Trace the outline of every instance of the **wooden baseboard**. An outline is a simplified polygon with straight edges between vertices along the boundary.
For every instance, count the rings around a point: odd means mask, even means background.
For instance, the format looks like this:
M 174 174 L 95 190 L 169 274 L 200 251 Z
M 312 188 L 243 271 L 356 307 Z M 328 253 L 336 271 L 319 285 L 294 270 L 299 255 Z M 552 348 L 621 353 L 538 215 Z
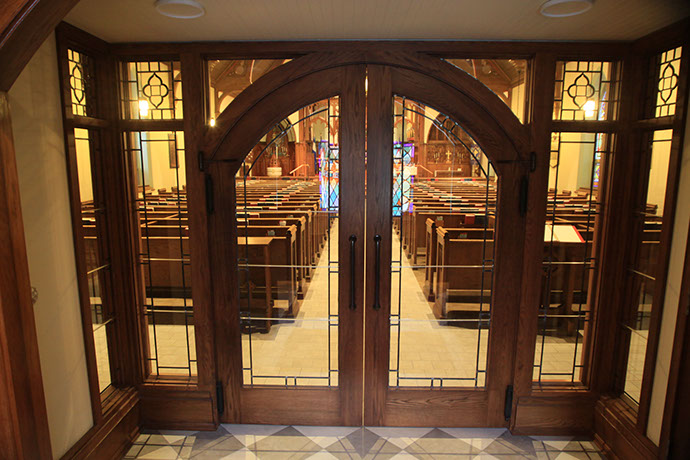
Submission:
M 150 387 L 146 385 L 140 389 L 141 407 L 141 426 L 150 429 L 214 430 L 218 428 L 218 423 L 212 395 L 209 391 L 183 389 L 172 386 L 168 388 L 160 386 Z
M 634 414 L 619 398 L 602 397 L 597 403 L 595 409 L 595 440 L 599 445 L 607 458 L 631 460 L 650 460 L 658 458 L 658 447 L 648 438 L 636 429 Z
M 109 410 L 104 414 L 104 418 L 102 423 L 94 427 L 62 457 L 63 460 L 70 459 L 121 459 L 140 431 L 140 415 L 139 396 L 134 388 L 126 390 L 120 390 L 111 397 L 116 398 L 109 406 Z
M 536 392 L 529 396 L 519 398 L 515 407 L 515 411 L 511 425 L 511 432 L 518 435 L 545 436 L 572 435 L 591 436 L 594 430 L 594 408 L 596 401 L 595 397 L 589 392 L 574 393 L 568 392 L 556 393 L 549 391 L 542 394 Z

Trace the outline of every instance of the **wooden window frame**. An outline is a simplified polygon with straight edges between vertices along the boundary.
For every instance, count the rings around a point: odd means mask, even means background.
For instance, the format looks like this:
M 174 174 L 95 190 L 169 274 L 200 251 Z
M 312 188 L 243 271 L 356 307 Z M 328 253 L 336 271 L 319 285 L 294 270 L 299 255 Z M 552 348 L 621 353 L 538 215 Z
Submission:
M 418 52 L 440 58 L 490 57 L 528 59 L 529 67 L 525 125 L 529 127 L 536 158 L 547 158 L 546 164 L 538 163 L 529 185 L 528 217 L 532 231 L 542 231 L 545 218 L 549 143 L 552 132 L 604 132 L 616 135 L 611 168 L 606 171 L 608 186 L 606 202 L 629 189 L 630 172 L 634 167 L 636 130 L 680 126 L 686 112 L 687 74 L 687 41 L 681 73 L 684 83 L 679 92 L 675 119 L 641 120 L 640 103 L 635 99 L 647 74 L 640 55 L 649 56 L 683 42 L 687 20 L 675 25 L 673 31 L 654 34 L 635 43 L 548 43 L 404 42 L 209 43 L 107 44 L 63 23 L 61 42 L 83 48 L 96 40 L 100 59 L 111 72 L 99 77 L 111 94 L 104 97 L 108 113 L 103 119 L 65 117 L 65 127 L 99 128 L 108 134 L 108 149 L 113 156 L 122 157 L 121 133 L 127 131 L 184 130 L 189 199 L 197 204 L 199 211 L 189 210 L 190 225 L 200 232 L 198 240 L 207 241 L 204 174 L 199 168 L 196 155 L 214 134 L 206 125 L 205 101 L 208 94 L 205 75 L 206 59 L 293 58 L 320 52 L 365 52 L 385 48 L 394 51 Z M 615 287 L 623 285 L 620 257 L 625 251 L 627 242 L 616 241 L 614 228 L 629 226 L 632 199 L 623 197 L 620 210 L 609 210 L 602 218 L 601 262 L 596 283 L 595 305 L 612 305 L 611 312 L 597 311 L 592 323 L 591 371 L 581 385 L 544 385 L 535 389 L 532 380 L 536 324 L 528 310 L 538 301 L 539 288 L 531 279 L 520 300 L 522 306 L 517 343 L 520 353 L 514 376 L 515 387 L 514 408 L 518 415 L 510 427 L 516 432 L 529 432 L 542 424 L 544 414 L 564 413 L 561 417 L 581 416 L 587 419 L 576 425 L 553 426 L 548 433 L 603 432 L 598 425 L 606 410 L 612 411 L 644 441 L 644 433 L 620 399 L 610 396 L 615 388 L 610 361 L 602 358 L 612 347 L 623 300 Z M 141 421 L 151 427 L 214 427 L 218 419 L 215 394 L 216 376 L 228 373 L 229 363 L 213 363 L 214 348 L 229 344 L 213 343 L 220 324 L 215 324 L 211 307 L 195 311 L 195 329 L 204 331 L 204 340 L 197 339 L 198 372 L 196 381 L 188 378 L 146 378 L 142 361 L 142 333 L 135 293 L 138 286 L 131 214 L 124 168 L 121 164 L 115 179 L 109 182 L 110 199 L 120 198 L 120 202 L 112 205 L 119 236 L 114 243 L 119 260 L 114 267 L 116 284 L 121 290 L 119 300 L 130 300 L 122 312 L 131 330 L 123 332 L 124 370 L 123 383 L 137 387 L 142 409 Z M 623 67 L 619 104 L 620 118 L 603 121 L 553 121 L 555 64 L 560 60 L 619 61 Z M 118 114 L 120 100 L 115 76 L 118 60 L 180 60 L 183 82 L 184 119 L 170 121 L 120 120 Z M 210 269 L 206 263 L 192 263 L 192 277 L 200 297 L 194 294 L 195 305 L 212 305 Z M 525 276 L 535 275 L 532 270 L 541 268 L 541 250 L 535 260 L 532 248 L 525 248 Z M 208 261 L 209 245 L 191 243 L 192 260 Z M 647 365 L 653 366 L 657 345 L 650 338 Z M 674 130 L 674 146 L 678 152 L 681 146 Z M 673 187 L 673 209 L 675 205 L 675 187 L 668 186 L 667 195 Z M 597 406 L 597 422 L 589 420 Z M 647 443 L 645 449 L 654 451 Z
M 644 133 L 652 133 L 657 130 L 672 129 L 671 149 L 664 204 L 661 243 L 656 270 L 653 302 L 645 360 L 640 403 L 636 404 L 622 392 L 626 368 L 628 350 L 620 326 L 623 316 L 635 300 L 633 295 L 625 289 L 628 284 L 627 271 L 631 264 L 630 255 L 637 242 L 636 237 L 613 243 L 607 256 L 610 265 L 606 280 L 620 287 L 619 293 L 612 292 L 604 293 L 602 299 L 614 307 L 599 320 L 605 325 L 597 334 L 597 353 L 598 390 L 601 395 L 595 411 L 596 436 L 606 453 L 612 452 L 622 458 L 656 458 L 668 448 L 672 408 L 667 404 L 664 412 L 660 446 L 655 445 L 647 436 L 647 427 L 658 347 L 676 208 L 681 155 L 687 110 L 689 60 L 687 54 L 690 41 L 682 31 L 687 29 L 687 20 L 643 38 L 634 43 L 625 57 L 621 106 L 622 121 L 620 141 L 622 145 L 621 154 L 617 155 L 615 168 L 619 171 L 614 186 L 619 196 L 623 197 L 610 225 L 616 224 L 623 228 L 634 228 L 634 215 L 641 201 L 646 200 L 646 189 L 640 192 L 639 185 L 647 183 L 649 171 L 642 168 L 649 163 L 650 150 L 643 143 Z M 683 46 L 675 115 L 655 118 L 646 118 L 645 109 L 646 98 L 638 95 L 648 93 L 649 69 L 656 55 L 679 46 Z M 635 190 L 638 192 L 624 194 L 624 190 Z M 618 258 L 618 267 L 611 267 Z
M 646 118 L 642 106 L 639 111 L 638 119 L 635 124 L 642 135 L 637 138 L 636 152 L 645 159 L 638 162 L 638 167 L 634 176 L 638 180 L 636 189 L 640 195 L 629 211 L 631 220 L 638 207 L 646 198 L 646 187 L 642 190 L 641 185 L 647 184 L 651 154 L 646 138 L 659 130 L 672 129 L 672 133 L 668 172 L 664 202 L 664 210 L 657 266 L 655 276 L 655 282 L 648 339 L 645 355 L 644 370 L 639 405 L 621 393 L 626 370 L 622 367 L 627 360 L 627 351 L 622 338 L 618 338 L 619 344 L 616 351 L 617 375 L 622 381 L 615 382 L 614 394 L 621 394 L 621 398 L 636 412 L 636 427 L 642 433 L 646 433 L 650 407 L 664 302 L 677 200 L 678 185 L 685 125 L 687 98 L 688 72 L 690 65 L 688 44 L 686 42 L 681 59 L 681 67 L 676 104 L 676 114 L 671 116 L 650 118 Z M 643 61 L 647 70 L 653 65 L 656 55 L 676 47 L 671 44 L 649 51 Z M 630 291 L 623 302 L 625 306 L 622 310 L 630 309 L 635 301 L 634 295 Z M 630 239 L 627 253 L 630 254 L 638 241 Z M 629 258 L 625 263 L 626 269 L 631 266 Z M 649 81 L 645 84 L 657 84 L 657 80 Z
M 121 224 L 117 207 L 111 206 L 113 194 L 117 191 L 117 177 L 110 173 L 114 165 L 112 153 L 114 149 L 112 106 L 106 94 L 108 89 L 112 88 L 109 76 L 112 63 L 108 55 L 108 44 L 63 22 L 56 30 L 59 79 L 70 205 L 81 314 L 93 421 L 93 427 L 65 454 L 65 458 L 77 457 L 98 447 L 101 442 L 116 425 L 125 430 L 113 444 L 107 447 L 117 453 L 125 448 L 133 438 L 138 421 L 136 416 L 138 400 L 135 384 L 138 380 L 136 367 L 132 354 L 132 344 L 140 339 L 130 333 L 127 292 L 122 283 L 128 280 L 121 274 L 122 256 L 118 253 L 122 241 L 118 237 Z M 84 248 L 81 205 L 75 141 L 75 132 L 77 128 L 88 130 L 90 143 L 93 139 L 92 133 L 97 132 L 99 147 L 98 152 L 91 152 L 92 159 L 97 155 L 96 161 L 91 163 L 91 175 L 95 196 L 99 195 L 104 207 L 105 227 L 97 227 L 99 246 L 108 248 L 108 286 L 102 293 L 104 305 L 109 305 L 114 321 L 107 334 L 109 362 L 111 370 L 111 384 L 101 393 L 99 386 Z M 98 113 L 87 116 L 74 115 L 72 109 L 69 66 L 67 55 L 68 48 L 91 58 L 94 65 L 93 79 L 95 86 L 106 90 L 96 91 Z

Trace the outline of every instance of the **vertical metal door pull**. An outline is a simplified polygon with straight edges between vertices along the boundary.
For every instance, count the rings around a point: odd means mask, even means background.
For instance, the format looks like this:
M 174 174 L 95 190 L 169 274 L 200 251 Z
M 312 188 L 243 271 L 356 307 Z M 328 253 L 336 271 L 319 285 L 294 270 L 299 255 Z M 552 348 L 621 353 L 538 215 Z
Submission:
M 380 254 L 381 246 L 381 237 L 378 233 L 374 237 L 375 247 L 376 245 L 375 266 L 375 282 L 374 301 L 373 310 L 380 310 L 381 307 L 380 302 L 380 272 L 381 252 Z
M 352 311 L 356 309 L 355 290 L 355 245 L 357 238 L 354 234 L 349 237 L 350 247 L 350 303 L 349 307 Z

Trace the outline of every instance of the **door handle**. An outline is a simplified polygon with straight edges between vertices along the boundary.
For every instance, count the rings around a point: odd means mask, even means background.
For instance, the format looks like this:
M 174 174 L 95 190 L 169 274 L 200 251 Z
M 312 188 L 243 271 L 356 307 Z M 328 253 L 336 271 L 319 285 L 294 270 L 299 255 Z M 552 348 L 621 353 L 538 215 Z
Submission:
M 378 233 L 374 237 L 375 247 L 376 245 L 375 264 L 375 270 L 374 300 L 373 309 L 376 310 L 380 310 L 381 307 L 380 302 L 380 278 L 381 250 L 381 237 Z
M 350 247 L 350 303 L 349 308 L 354 311 L 356 308 L 355 292 L 356 288 L 355 275 L 355 245 L 357 238 L 354 234 L 349 237 Z

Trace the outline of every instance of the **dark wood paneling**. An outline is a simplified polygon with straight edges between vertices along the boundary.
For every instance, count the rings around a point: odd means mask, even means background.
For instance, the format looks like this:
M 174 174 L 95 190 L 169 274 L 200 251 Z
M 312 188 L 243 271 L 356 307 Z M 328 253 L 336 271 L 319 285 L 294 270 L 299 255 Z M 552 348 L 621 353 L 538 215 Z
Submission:
M 291 42 L 237 42 L 233 43 L 221 42 L 163 43 L 123 43 L 113 44 L 113 52 L 124 57 L 174 55 L 186 52 L 200 52 L 214 59 L 250 59 L 295 58 L 306 54 L 328 50 L 337 52 L 348 51 L 366 52 L 383 50 L 390 51 L 416 52 L 451 58 L 528 58 L 539 52 L 555 53 L 565 58 L 582 58 L 604 60 L 615 59 L 629 46 L 629 42 L 543 42 L 441 41 L 312 41 L 295 41 Z
M 390 67 L 371 65 L 368 68 L 369 90 L 367 97 L 367 184 L 366 215 L 366 256 L 365 265 L 367 269 L 365 308 L 366 319 L 365 332 L 365 381 L 364 424 L 368 426 L 384 425 L 386 421 L 388 385 L 389 381 L 390 342 L 391 280 L 392 226 L 393 141 L 393 95 Z M 381 235 L 380 274 L 380 310 L 374 310 L 375 272 L 376 249 L 373 238 L 377 234 Z
M 7 92 L 0 91 L 0 242 L 0 310 L 0 357 L 4 371 L 0 391 L 10 396 L 10 406 L 2 408 L 0 420 L 12 420 L 0 427 L 3 439 L 12 439 L 11 448 L 22 458 L 49 458 L 51 454 L 50 440 L 48 436 L 48 425 L 35 324 L 20 200 L 18 178 Z
M 208 250 L 210 255 L 211 281 L 214 287 L 213 298 L 214 320 L 216 343 L 216 375 L 223 388 L 225 405 L 219 420 L 226 423 L 241 423 L 242 351 L 239 308 L 239 294 L 237 276 L 237 236 L 236 213 L 235 165 L 227 163 L 212 163 L 203 178 L 209 177 L 214 196 L 214 212 L 208 216 Z
M 485 391 L 472 389 L 464 390 L 451 390 L 443 389 L 435 390 L 412 389 L 408 390 L 392 390 L 388 392 L 382 425 L 391 426 L 425 426 L 448 427 L 477 427 L 496 426 L 489 408 L 488 395 Z
M 340 167 L 339 176 L 340 184 L 338 257 L 339 316 L 338 339 L 338 360 L 341 416 L 340 423 L 344 425 L 362 425 L 363 376 L 364 364 L 362 360 L 364 311 L 366 307 L 362 287 L 364 283 L 364 249 L 367 244 L 364 225 L 365 167 L 365 114 L 367 110 L 365 95 L 366 68 L 362 65 L 349 67 L 342 72 L 340 104 L 340 149 L 339 153 Z M 350 245 L 349 238 L 352 234 L 357 238 L 355 245 L 355 275 L 354 286 L 361 287 L 351 292 L 351 274 Z M 356 309 L 350 309 L 350 299 L 354 294 Z
M 242 399 L 242 423 L 255 424 L 282 424 L 305 425 L 338 425 L 341 418 L 341 400 L 338 389 L 309 389 L 303 388 L 287 390 L 283 388 L 255 388 L 250 391 L 243 392 Z
M 120 120 L 118 124 L 121 131 L 184 131 L 185 123 L 183 119 L 175 120 L 133 120 Z M 198 94 L 195 98 L 199 98 Z
M 604 453 L 608 458 L 624 460 L 649 460 L 658 458 L 658 448 L 647 438 L 634 429 L 636 414 L 620 400 L 608 398 L 602 398 L 595 406 L 595 439 Z
M 597 133 L 602 132 L 614 132 L 618 129 L 620 124 L 615 121 L 565 121 L 555 120 L 551 122 L 551 131 L 572 132 L 593 132 Z M 541 87 L 539 83 L 543 81 L 548 83 L 548 77 L 552 74 L 555 78 L 555 66 L 552 73 L 546 74 L 539 74 L 538 78 L 538 82 L 534 89 L 541 92 Z M 553 109 L 553 89 L 550 98 L 551 102 L 549 107 L 543 107 L 549 111 L 547 112 L 550 119 Z
M 183 386 L 170 388 L 162 385 L 147 384 L 140 389 L 141 425 L 150 429 L 175 429 L 198 430 L 215 430 L 217 426 L 214 416 L 214 403 L 211 393 L 207 391 L 196 391 L 193 387 Z
M 594 426 L 594 407 L 598 396 L 590 392 L 574 392 L 544 392 L 538 395 L 523 397 L 518 398 L 516 411 L 511 431 L 515 434 L 526 435 L 554 436 L 559 435 L 577 435 L 588 436 L 592 434 Z

